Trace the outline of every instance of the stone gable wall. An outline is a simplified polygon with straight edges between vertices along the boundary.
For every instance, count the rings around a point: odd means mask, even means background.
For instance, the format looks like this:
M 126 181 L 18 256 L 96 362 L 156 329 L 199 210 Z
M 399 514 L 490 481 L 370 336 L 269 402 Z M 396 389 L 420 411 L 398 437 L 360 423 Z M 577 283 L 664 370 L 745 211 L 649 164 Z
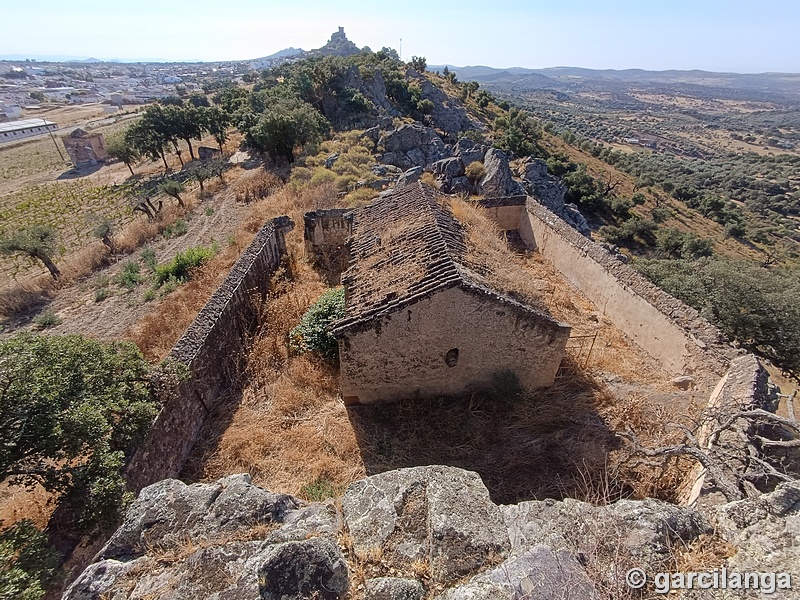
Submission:
M 172 350 L 169 358 L 187 367 L 189 376 L 166 401 L 144 441 L 130 461 L 126 469 L 129 488 L 136 491 L 158 480 L 178 476 L 206 419 L 211 412 L 221 392 L 231 385 L 244 361 L 247 345 L 257 326 L 260 307 L 266 296 L 272 274 L 278 269 L 286 253 L 285 234 L 295 226 L 288 217 L 279 217 L 266 223 Z
M 348 267 L 349 255 L 347 243 L 352 231 L 352 209 L 325 209 L 305 213 L 304 218 L 304 240 L 306 256 L 313 261 L 316 268 L 322 272 L 330 283 L 339 283 L 342 272 Z
M 563 356 L 570 329 L 545 317 L 538 317 L 520 307 L 504 303 L 491 295 L 456 287 L 435 292 L 395 312 L 378 317 L 368 325 L 345 334 L 339 339 L 342 395 L 346 404 L 363 404 L 412 397 L 432 397 L 458 394 L 491 387 L 493 375 L 505 371 L 514 371 L 525 389 L 550 386 L 553 381 Z

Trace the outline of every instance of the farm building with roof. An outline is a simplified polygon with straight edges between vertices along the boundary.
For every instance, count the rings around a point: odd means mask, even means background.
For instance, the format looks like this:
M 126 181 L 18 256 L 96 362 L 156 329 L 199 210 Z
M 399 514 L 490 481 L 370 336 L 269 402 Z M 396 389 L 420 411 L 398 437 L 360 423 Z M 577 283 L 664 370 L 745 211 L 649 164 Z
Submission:
M 56 123 L 39 118 L 34 119 L 27 119 L 0 123 L 0 143 L 13 141 L 54 131 L 58 129 L 58 125 Z
M 365 404 L 406 398 L 461 394 L 490 387 L 499 374 L 513 372 L 525 390 L 552 385 L 564 354 L 571 327 L 553 319 L 544 311 L 498 292 L 464 260 L 467 252 L 464 227 L 453 216 L 446 197 L 419 182 L 387 193 L 368 205 L 353 212 L 349 267 L 342 276 L 346 300 L 346 314 L 332 330 L 339 342 L 342 396 L 346 404 Z

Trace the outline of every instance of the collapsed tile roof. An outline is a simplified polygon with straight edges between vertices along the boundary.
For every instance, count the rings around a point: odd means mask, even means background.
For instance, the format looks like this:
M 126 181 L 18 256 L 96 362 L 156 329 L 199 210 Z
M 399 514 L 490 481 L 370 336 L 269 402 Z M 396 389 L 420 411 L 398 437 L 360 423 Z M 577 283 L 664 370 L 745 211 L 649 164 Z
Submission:
M 341 277 L 347 293 L 345 316 L 335 325 L 334 334 L 340 334 L 352 327 L 369 322 L 374 318 L 397 310 L 437 291 L 459 286 L 490 295 L 499 301 L 555 323 L 553 319 L 542 311 L 493 289 L 483 278 L 466 265 L 467 250 L 464 228 L 455 218 L 449 208 L 446 197 L 430 187 L 418 182 L 389 192 L 354 212 L 353 233 L 350 242 L 350 264 Z

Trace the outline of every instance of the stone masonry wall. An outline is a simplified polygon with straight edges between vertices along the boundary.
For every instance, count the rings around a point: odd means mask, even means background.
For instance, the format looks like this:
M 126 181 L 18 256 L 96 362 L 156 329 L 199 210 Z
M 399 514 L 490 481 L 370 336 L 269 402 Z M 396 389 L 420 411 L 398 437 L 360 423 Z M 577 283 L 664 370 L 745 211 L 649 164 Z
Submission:
M 569 334 L 569 327 L 532 314 L 519 307 L 501 302 L 490 295 L 456 287 L 436 292 L 402 309 L 365 324 L 363 329 L 348 333 L 339 340 L 341 364 L 341 391 L 346 404 L 363 404 L 419 396 L 453 395 L 491 387 L 493 374 L 511 370 L 518 376 L 522 387 L 529 389 L 551 385 L 561 361 Z
M 285 234 L 295 226 L 288 217 L 279 217 L 266 223 L 172 350 L 169 358 L 185 365 L 190 375 L 167 400 L 156 419 L 146 439 L 133 456 L 126 469 L 129 488 L 137 492 L 145 486 L 161 479 L 178 476 L 200 430 L 220 393 L 231 384 L 241 366 L 246 344 L 257 326 L 260 306 L 267 293 L 271 276 L 279 266 L 286 251 Z
M 347 242 L 352 230 L 351 209 L 326 209 L 309 212 L 304 215 L 304 239 L 306 256 L 313 260 L 316 268 L 321 271 L 332 284 L 338 284 L 341 277 L 341 273 L 347 268 L 349 257 L 347 249 Z
M 531 198 L 521 216 L 519 229 L 522 239 L 556 267 L 574 286 L 580 290 L 621 330 L 652 356 L 660 361 L 666 370 L 674 374 L 710 370 L 720 376 L 726 372 L 730 361 L 740 353 L 728 344 L 721 332 L 707 321 L 695 310 L 666 293 L 602 247 L 579 233 L 550 211 Z

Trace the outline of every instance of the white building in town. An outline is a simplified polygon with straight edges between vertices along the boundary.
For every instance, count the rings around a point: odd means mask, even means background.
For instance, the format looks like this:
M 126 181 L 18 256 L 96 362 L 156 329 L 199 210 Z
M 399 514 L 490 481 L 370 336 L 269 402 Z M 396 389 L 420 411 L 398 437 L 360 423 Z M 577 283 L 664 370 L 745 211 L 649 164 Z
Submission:
M 0 143 L 8 142 L 33 136 L 57 130 L 58 126 L 56 123 L 43 119 L 38 118 L 34 119 L 29 119 L 0 123 Z

